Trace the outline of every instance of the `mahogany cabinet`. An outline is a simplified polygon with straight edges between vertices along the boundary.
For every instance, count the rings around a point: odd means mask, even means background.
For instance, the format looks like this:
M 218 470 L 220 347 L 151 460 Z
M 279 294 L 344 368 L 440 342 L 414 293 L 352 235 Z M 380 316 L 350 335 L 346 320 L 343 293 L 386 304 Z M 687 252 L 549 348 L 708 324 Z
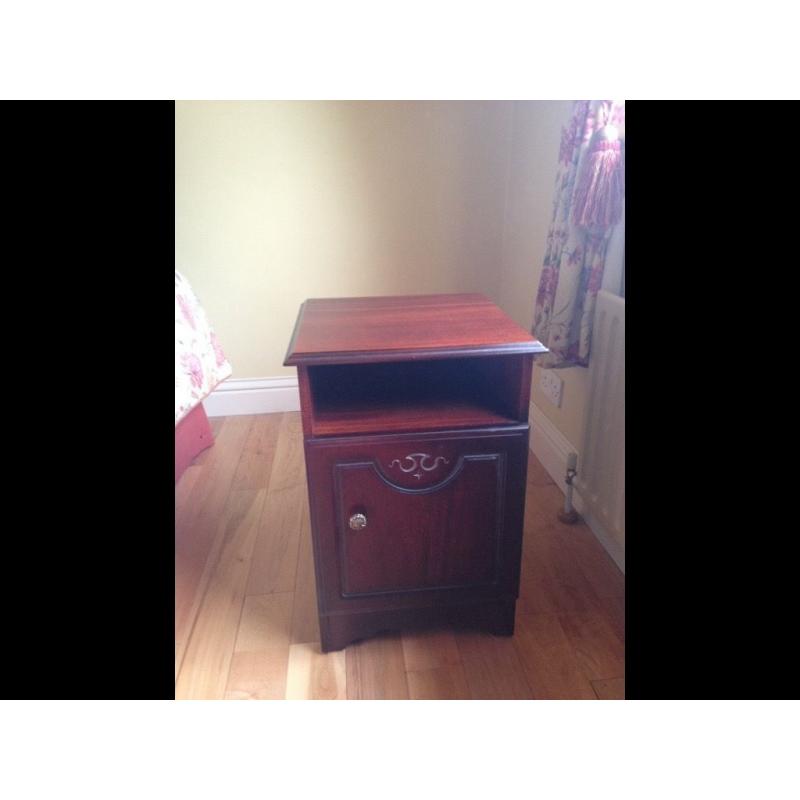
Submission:
M 499 634 L 512 634 L 519 578 L 529 430 L 528 409 L 533 355 L 547 350 L 481 294 L 307 300 L 301 307 L 285 362 L 298 368 L 322 651 L 330 651 L 377 632 L 411 626 L 448 623 L 485 626 Z

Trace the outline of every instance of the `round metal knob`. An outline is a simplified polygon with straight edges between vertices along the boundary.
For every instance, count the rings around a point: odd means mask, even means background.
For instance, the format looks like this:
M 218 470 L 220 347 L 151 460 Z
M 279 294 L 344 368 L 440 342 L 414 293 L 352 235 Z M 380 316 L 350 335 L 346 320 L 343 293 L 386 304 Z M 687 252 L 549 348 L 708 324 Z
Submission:
M 357 513 L 352 515 L 349 519 L 349 527 L 353 530 L 360 530 L 366 527 L 367 523 L 367 517 L 361 513 Z

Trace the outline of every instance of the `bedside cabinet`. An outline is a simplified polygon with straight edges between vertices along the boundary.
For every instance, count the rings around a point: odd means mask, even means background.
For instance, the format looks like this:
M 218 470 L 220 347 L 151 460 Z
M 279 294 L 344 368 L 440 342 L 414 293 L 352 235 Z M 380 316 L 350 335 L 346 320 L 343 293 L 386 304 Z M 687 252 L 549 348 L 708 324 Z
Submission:
M 322 651 L 330 651 L 381 631 L 433 624 L 477 625 L 505 635 L 512 635 L 519 578 L 529 436 L 528 411 L 533 356 L 547 349 L 481 294 L 307 300 L 301 307 L 284 364 L 298 368 Z

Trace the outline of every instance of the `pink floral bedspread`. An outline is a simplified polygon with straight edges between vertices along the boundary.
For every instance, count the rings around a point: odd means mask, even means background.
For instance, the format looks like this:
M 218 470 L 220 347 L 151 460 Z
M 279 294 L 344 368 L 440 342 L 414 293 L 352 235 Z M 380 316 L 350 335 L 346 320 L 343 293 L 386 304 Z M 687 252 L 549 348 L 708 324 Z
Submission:
M 187 280 L 176 269 L 175 276 L 175 419 L 176 425 L 222 381 L 232 375 L 232 369 L 209 323 L 206 315 Z

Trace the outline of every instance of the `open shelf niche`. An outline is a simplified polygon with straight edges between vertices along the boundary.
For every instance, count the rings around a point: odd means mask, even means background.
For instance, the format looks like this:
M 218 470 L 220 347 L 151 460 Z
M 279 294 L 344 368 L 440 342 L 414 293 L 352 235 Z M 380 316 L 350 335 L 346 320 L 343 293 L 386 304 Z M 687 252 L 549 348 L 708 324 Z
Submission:
M 512 355 L 358 364 L 308 366 L 311 406 L 311 426 L 314 437 L 389 432 L 441 430 L 514 425 L 527 422 L 528 408 L 522 399 L 528 396 L 522 383 L 531 378 L 524 358 Z

